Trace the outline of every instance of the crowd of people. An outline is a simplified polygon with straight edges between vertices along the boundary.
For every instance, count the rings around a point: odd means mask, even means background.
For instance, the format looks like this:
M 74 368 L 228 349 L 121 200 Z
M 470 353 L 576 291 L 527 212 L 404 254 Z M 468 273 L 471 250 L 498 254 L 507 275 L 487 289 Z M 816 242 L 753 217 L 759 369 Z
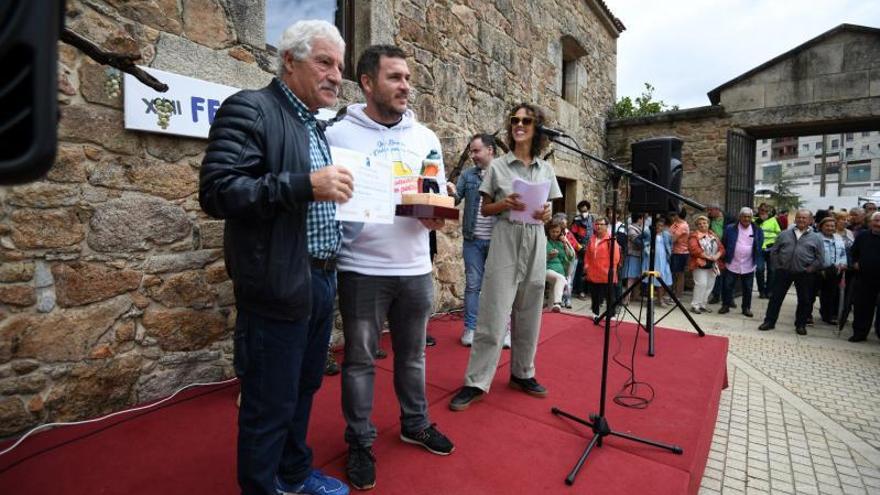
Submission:
M 242 494 L 298 493 L 346 495 L 350 485 L 363 491 L 376 486 L 375 424 L 371 421 L 380 335 L 387 324 L 394 353 L 394 389 L 400 408 L 400 440 L 439 455 L 450 455 L 456 447 L 429 418 L 425 381 L 426 329 L 434 307 L 430 233 L 445 226 L 443 219 L 396 217 L 392 224 L 337 222 L 337 205 L 348 201 L 357 187 L 350 171 L 333 163 L 330 145 L 348 148 L 418 170 L 425 158 L 442 156 L 440 140 L 409 109 L 410 73 L 404 50 L 392 45 L 370 45 L 359 56 L 355 75 L 366 102 L 350 105 L 329 123 L 316 120 L 317 109 L 335 106 L 341 86 L 345 44 L 336 27 L 324 21 L 301 21 L 286 29 L 278 46 L 278 75 L 263 89 L 241 91 L 227 98 L 215 116 L 200 174 L 199 201 L 207 215 L 225 220 L 225 264 L 234 286 L 237 314 L 233 341 L 234 367 L 241 384 L 237 450 L 237 475 Z M 657 277 L 676 299 L 682 295 L 688 270 L 694 277 L 693 313 L 710 312 L 709 305 L 721 299 L 720 314 L 735 308 L 735 290 L 742 290 L 741 313 L 751 318 L 751 287 L 757 271 L 759 297 L 771 299 L 761 330 L 773 329 L 786 291 L 794 283 L 798 294 L 797 333 L 805 334 L 817 296 L 822 319 L 832 324 L 849 314 L 839 304 L 854 306 L 853 342 L 865 340 L 875 314 L 880 282 L 880 215 L 872 202 L 843 213 L 798 211 L 791 229 L 783 211 L 777 216 L 765 205 L 740 210 L 738 219 L 726 219 L 716 204 L 689 225 L 685 210 L 663 217 L 632 214 L 628 223 L 611 221 L 620 215 L 593 216 L 589 201 L 580 201 L 576 219 L 551 215 L 551 201 L 562 196 L 552 164 L 541 158 L 549 141 L 538 129 L 546 122 L 543 110 L 530 102 L 514 105 L 505 116 L 506 153 L 501 153 L 493 135 L 473 135 L 468 148 L 475 166 L 463 171 L 456 184 L 446 183 L 442 161 L 437 166 L 438 187 L 463 204 L 462 231 L 466 283 L 461 343 L 471 348 L 461 387 L 449 402 L 449 409 L 463 412 L 489 392 L 503 348 L 511 348 L 509 386 L 531 397 L 545 397 L 549 390 L 536 379 L 535 359 L 546 291 L 551 312 L 571 306 L 571 298 L 591 298 L 591 310 L 598 314 L 610 293 L 620 295 L 623 284 L 637 286 L 652 257 Z M 348 452 L 345 468 L 348 484 L 315 470 L 306 439 L 313 398 L 322 383 L 337 297 L 345 336 L 340 399 Z M 528 207 L 512 189 L 515 179 L 551 184 L 545 203 Z M 840 299 L 841 286 L 856 287 Z M 658 305 L 669 303 L 661 290 Z
M 760 330 L 765 331 L 775 328 L 783 300 L 793 284 L 797 295 L 797 306 L 794 327 L 797 334 L 806 335 L 808 325 L 814 325 L 813 314 L 818 302 L 818 315 L 823 322 L 842 328 L 851 312 L 853 316 L 851 342 L 865 341 L 872 323 L 880 337 L 880 306 L 877 301 L 880 284 L 880 254 L 872 249 L 880 239 L 880 214 L 875 203 L 870 201 L 849 210 L 797 210 L 790 227 L 787 210 L 776 211 L 764 202 L 757 207 L 757 216 L 751 207 L 740 208 L 737 217 L 726 216 L 717 204 L 708 205 L 707 215 L 697 215 L 689 226 L 685 209 L 663 216 L 633 213 L 622 231 L 626 233 L 617 245 L 612 281 L 620 289 L 634 286 L 631 294 L 638 298 L 644 283 L 639 277 L 649 269 L 649 261 L 653 250 L 657 307 L 671 304 L 659 280 L 678 298 L 682 297 L 687 271 L 693 277 L 693 290 L 689 311 L 696 314 L 712 312 L 711 305 L 721 303 L 717 313 L 724 314 L 736 308 L 747 318 L 755 317 L 752 308 L 753 285 L 757 279 L 757 298 L 769 300 Z M 589 201 L 579 204 L 579 213 L 568 227 L 574 238 L 565 248 L 576 252 L 577 269 L 570 272 L 576 276 L 583 273 L 582 279 L 571 281 L 576 297 L 585 298 L 585 291 L 590 293 L 592 313 L 597 314 L 606 300 L 610 251 L 608 219 L 589 216 Z M 561 276 L 549 273 L 557 268 L 548 261 L 548 283 L 553 283 L 553 311 L 561 307 Z M 554 220 L 548 227 L 548 237 L 556 239 L 566 226 Z M 656 232 L 654 246 L 650 242 L 651 222 Z

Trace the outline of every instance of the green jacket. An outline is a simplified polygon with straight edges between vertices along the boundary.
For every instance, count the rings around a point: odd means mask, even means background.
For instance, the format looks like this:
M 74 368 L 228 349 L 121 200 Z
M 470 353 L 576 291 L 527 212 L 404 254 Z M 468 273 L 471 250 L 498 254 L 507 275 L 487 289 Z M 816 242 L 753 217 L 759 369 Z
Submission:
M 567 254 L 563 240 L 555 241 L 548 238 L 546 243 L 547 255 L 547 269 L 554 271 L 564 276 L 567 276 L 567 271 L 572 258 Z M 550 250 L 557 249 L 557 255 L 552 258 L 549 256 Z

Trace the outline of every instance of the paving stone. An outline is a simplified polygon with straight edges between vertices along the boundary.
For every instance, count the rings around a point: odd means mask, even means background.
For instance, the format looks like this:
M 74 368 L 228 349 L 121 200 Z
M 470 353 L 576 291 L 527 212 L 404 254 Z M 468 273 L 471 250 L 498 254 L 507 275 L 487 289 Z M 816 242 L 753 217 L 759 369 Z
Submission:
M 729 338 L 728 389 L 722 391 L 713 439 L 700 491 L 700 495 L 765 494 L 880 494 L 880 347 L 874 334 L 866 345 L 849 344 L 824 325 L 816 325 L 806 337 L 797 337 L 789 332 L 754 332 L 754 325 L 733 314 L 719 315 L 701 315 L 701 325 L 711 333 Z M 677 312 L 672 312 L 663 325 L 687 330 L 691 325 Z M 780 317 L 782 321 L 793 319 L 795 298 L 792 292 L 785 301 Z M 753 310 L 760 314 L 766 307 L 766 301 L 755 300 Z M 588 305 L 580 301 L 578 311 L 586 312 Z

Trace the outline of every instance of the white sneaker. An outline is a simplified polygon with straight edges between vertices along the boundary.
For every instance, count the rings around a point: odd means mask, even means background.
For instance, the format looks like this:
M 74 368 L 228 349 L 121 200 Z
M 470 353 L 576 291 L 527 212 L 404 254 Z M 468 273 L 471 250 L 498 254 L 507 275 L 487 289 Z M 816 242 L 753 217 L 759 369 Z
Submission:
M 474 337 L 474 330 L 465 328 L 460 339 L 460 341 L 463 346 L 470 347 L 472 346 Z
M 503 348 L 506 349 L 510 349 L 511 347 L 511 340 L 510 331 L 508 330 L 505 335 L 503 342 Z
M 561 311 L 561 304 L 557 303 L 554 303 L 551 309 L 552 312 L 557 313 Z

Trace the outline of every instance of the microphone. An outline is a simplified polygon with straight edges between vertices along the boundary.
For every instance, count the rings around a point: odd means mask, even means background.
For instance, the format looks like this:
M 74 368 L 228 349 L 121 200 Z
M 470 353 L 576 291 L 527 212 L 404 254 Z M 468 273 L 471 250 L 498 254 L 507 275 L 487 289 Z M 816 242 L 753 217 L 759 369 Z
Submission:
M 552 138 L 563 137 L 569 137 L 565 132 L 561 130 L 543 126 L 544 125 L 540 125 L 536 127 L 537 132 L 538 132 Z

